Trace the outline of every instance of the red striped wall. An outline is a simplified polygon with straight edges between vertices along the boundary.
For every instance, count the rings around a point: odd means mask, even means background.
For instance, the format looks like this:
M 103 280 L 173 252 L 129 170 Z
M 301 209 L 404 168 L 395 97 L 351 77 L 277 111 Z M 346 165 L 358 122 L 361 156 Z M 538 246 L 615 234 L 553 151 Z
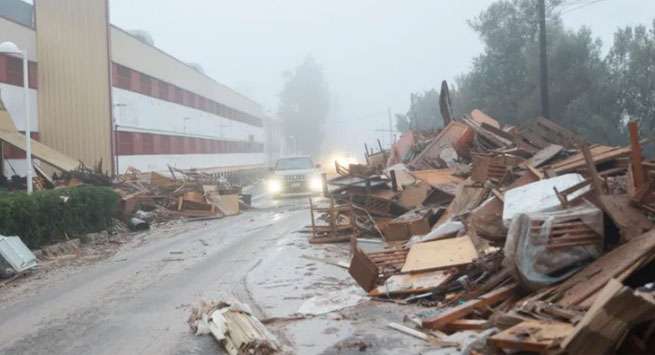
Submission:
M 21 58 L 2 54 L 0 54 L 0 83 L 18 86 L 23 86 L 23 67 Z M 29 61 L 29 87 L 33 89 L 38 89 L 37 74 L 37 66 L 36 62 Z
M 227 106 L 174 85 L 113 62 L 112 67 L 112 86 L 149 96 L 158 99 L 175 103 L 227 118 L 236 121 L 259 127 L 263 127 L 262 119 Z
M 117 155 L 154 155 L 177 154 L 211 154 L 234 153 L 260 153 L 264 151 L 264 145 L 256 142 L 240 142 L 181 136 L 176 136 L 136 132 L 116 131 L 116 143 Z
M 112 62 L 112 83 L 114 87 L 138 93 L 158 99 L 171 102 L 217 115 L 236 121 L 259 127 L 263 127 L 262 119 L 201 96 L 166 82 Z M 23 86 L 22 60 L 16 57 L 0 54 L 0 83 L 18 86 Z M 29 61 L 29 88 L 38 89 L 38 67 L 36 62 Z

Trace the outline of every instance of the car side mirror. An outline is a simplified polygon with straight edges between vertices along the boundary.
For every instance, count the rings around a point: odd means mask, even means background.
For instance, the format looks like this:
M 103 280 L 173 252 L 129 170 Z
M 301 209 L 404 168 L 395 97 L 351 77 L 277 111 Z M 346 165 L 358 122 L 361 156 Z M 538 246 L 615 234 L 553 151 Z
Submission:
M 320 169 L 321 168 L 321 164 L 317 164 L 316 163 L 315 168 Z

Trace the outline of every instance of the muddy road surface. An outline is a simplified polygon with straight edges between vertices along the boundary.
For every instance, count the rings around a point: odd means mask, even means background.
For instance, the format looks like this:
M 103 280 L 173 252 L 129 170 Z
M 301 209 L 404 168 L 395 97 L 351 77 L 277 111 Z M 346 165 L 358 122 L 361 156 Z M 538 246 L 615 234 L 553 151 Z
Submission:
M 387 328 L 387 322 L 399 322 L 410 309 L 367 300 L 343 268 L 322 261 L 346 262 L 348 253 L 346 245 L 315 246 L 307 244 L 307 236 L 296 232 L 310 221 L 306 199 L 272 201 L 265 198 L 257 200 L 258 208 L 233 217 L 209 221 L 183 222 L 162 226 L 141 234 L 135 234 L 110 257 L 95 262 L 59 268 L 45 273 L 38 271 L 11 285 L 0 289 L 0 354 L 224 354 L 211 336 L 193 336 L 186 322 L 193 304 L 206 300 L 235 297 L 251 306 L 260 319 L 273 319 L 268 325 L 285 346 L 285 354 L 359 354 L 363 351 L 376 354 L 398 354 L 417 353 L 425 349 L 425 344 Z M 335 311 L 298 317 L 298 309 L 313 297 L 330 295 L 348 289 L 358 301 L 356 306 L 347 308 L 328 304 Z

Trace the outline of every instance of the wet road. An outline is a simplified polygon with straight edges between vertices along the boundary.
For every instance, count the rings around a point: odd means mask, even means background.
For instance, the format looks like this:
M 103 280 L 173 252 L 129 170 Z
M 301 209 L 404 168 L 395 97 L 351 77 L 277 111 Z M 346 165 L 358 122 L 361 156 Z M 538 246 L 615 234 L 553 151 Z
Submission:
M 330 258 L 343 261 L 347 259 L 347 245 L 308 245 L 306 236 L 295 232 L 309 222 L 306 199 L 275 202 L 259 200 L 259 208 L 233 217 L 211 221 L 178 223 L 135 236 L 112 257 L 92 264 L 35 274 L 20 282 L 17 287 L 0 289 L 0 354 L 224 354 L 211 336 L 197 337 L 192 335 L 186 323 L 192 305 L 202 300 L 211 300 L 234 296 L 250 305 L 259 318 L 292 316 L 307 299 L 355 286 L 345 269 L 309 258 Z M 288 353 L 307 354 L 357 354 L 361 343 L 367 344 L 369 352 L 379 354 L 405 354 L 424 349 L 422 343 L 385 328 L 388 321 L 400 321 L 411 309 L 392 309 L 395 305 L 366 302 L 348 310 L 299 320 L 274 322 L 268 325 L 285 345 Z

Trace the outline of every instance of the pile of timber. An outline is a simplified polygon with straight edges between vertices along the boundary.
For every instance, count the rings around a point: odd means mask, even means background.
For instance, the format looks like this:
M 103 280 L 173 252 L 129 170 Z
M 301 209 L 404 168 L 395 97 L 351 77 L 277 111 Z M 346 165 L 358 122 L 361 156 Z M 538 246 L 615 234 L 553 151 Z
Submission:
M 406 317 L 420 325 L 416 330 L 395 323 L 393 328 L 423 339 L 464 331 L 484 332 L 484 347 L 497 353 L 532 353 L 646 354 L 655 353 L 655 232 L 652 221 L 655 216 L 655 163 L 642 157 L 637 122 L 629 122 L 630 146 L 620 147 L 593 144 L 551 120 L 539 118 L 518 127 L 504 125 L 477 109 L 467 116 L 449 120 L 444 128 L 435 132 L 405 132 L 390 149 L 372 153 L 366 146 L 367 164 L 336 167 L 339 175 L 329 181 L 331 206 L 347 206 L 357 232 L 337 241 L 351 242 L 350 276 L 373 298 L 385 298 L 401 304 L 418 303 L 430 310 Z M 360 244 L 363 238 L 379 238 L 384 244 L 384 250 L 368 251 Z M 434 346 L 448 346 L 446 341 Z
M 124 174 L 117 177 L 113 185 L 115 191 L 121 195 L 120 208 L 122 218 L 128 222 L 135 214 L 139 217 L 138 211 L 155 212 L 150 214 L 159 222 L 182 217 L 191 218 L 209 218 L 234 215 L 240 213 L 240 199 L 241 187 L 232 185 L 226 181 L 208 174 L 198 172 L 194 170 L 185 170 L 170 168 L 170 176 L 154 172 L 145 173 L 131 167 Z

